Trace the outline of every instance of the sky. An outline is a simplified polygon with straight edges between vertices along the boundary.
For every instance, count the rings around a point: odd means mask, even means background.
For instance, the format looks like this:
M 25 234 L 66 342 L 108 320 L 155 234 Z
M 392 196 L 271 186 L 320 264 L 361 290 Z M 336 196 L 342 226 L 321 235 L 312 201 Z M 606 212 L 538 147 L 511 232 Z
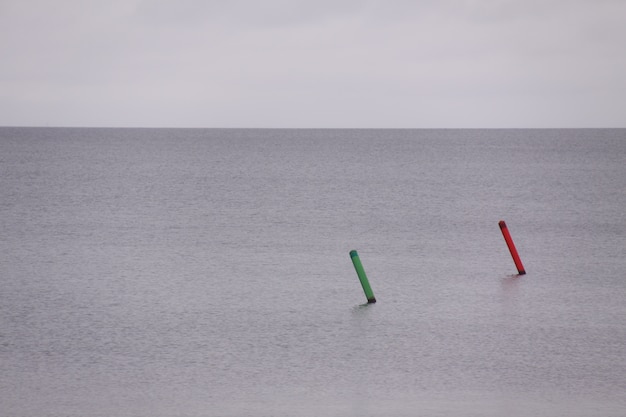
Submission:
M 0 126 L 299 128 L 565 128 L 626 127 L 626 0 L 209 0 L 0 0 Z

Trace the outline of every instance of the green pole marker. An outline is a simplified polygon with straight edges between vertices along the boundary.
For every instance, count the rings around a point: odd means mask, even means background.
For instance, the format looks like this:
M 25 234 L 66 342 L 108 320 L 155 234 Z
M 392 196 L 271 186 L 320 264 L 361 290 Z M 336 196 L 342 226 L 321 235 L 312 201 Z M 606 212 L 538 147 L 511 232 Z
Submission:
M 368 303 L 376 303 L 376 299 L 371 288 L 364 270 L 358 254 L 356 250 L 352 250 L 350 253 L 351 258 L 360 281 L 367 299 Z

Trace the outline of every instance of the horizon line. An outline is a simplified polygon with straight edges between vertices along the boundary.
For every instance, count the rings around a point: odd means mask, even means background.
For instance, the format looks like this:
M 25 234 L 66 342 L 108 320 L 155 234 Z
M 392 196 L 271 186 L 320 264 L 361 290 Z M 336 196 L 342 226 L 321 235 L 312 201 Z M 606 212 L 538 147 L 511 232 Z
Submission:
M 515 127 L 215 127 L 207 127 L 189 126 L 185 127 L 179 126 L 93 126 L 71 125 L 0 125 L 0 128 L 49 128 L 72 129 L 187 129 L 206 130 L 210 129 L 219 130 L 582 130 L 605 129 L 626 129 L 626 126 L 620 127 Z

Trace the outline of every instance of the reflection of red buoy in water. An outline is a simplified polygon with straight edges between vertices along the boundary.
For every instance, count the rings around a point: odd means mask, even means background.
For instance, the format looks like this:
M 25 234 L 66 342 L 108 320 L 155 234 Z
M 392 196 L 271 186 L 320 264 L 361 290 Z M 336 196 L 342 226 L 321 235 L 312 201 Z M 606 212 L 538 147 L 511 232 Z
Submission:
M 499 226 L 502 232 L 503 236 L 505 240 L 519 274 L 524 276 L 525 271 L 516 249 L 505 222 L 502 219 L 499 223 Z

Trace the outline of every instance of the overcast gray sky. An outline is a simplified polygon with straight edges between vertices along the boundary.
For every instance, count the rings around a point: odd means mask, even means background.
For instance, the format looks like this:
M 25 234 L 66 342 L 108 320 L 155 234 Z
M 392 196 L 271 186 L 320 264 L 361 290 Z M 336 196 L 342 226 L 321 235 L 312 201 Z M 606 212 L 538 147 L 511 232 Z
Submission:
M 534 127 L 626 127 L 626 0 L 258 0 L 0 0 L 0 125 L 39 126 L 226 127 L 369 127 L 394 128 Z

